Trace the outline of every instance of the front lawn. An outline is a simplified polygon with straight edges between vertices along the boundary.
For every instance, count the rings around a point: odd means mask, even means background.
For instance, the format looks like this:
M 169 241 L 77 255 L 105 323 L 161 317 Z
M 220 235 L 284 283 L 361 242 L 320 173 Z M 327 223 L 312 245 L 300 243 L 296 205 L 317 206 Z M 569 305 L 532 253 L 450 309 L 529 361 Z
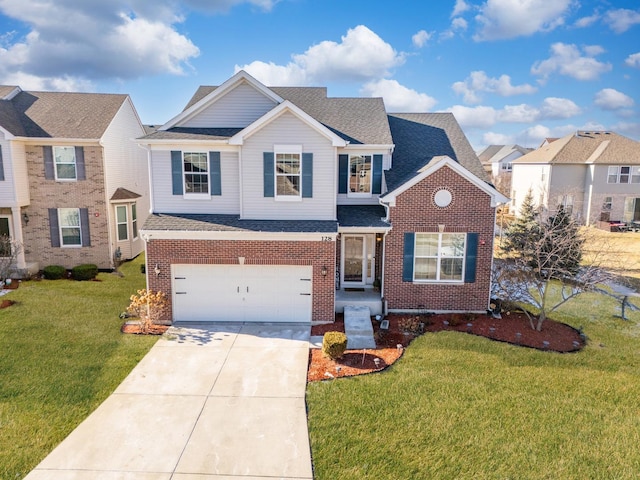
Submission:
M 638 414 L 640 393 L 640 312 L 629 313 L 630 322 L 615 318 L 616 301 L 602 295 L 586 294 L 562 308 L 553 318 L 584 329 L 589 338 L 588 346 L 579 353 L 561 354 L 521 348 L 457 332 L 427 333 L 413 342 L 400 360 L 384 373 L 308 384 L 307 392 L 310 436 L 316 478 L 321 480 L 338 478 L 359 479 L 547 479 L 552 478 L 573 479 L 598 478 L 635 479 L 640 471 L 640 418 Z
M 140 265 L 145 260 L 141 257 L 122 266 L 123 278 L 107 272 L 99 274 L 98 281 L 48 280 L 23 282 L 19 288 L 2 298 L 17 301 L 13 306 L 0 310 L 0 479 L 21 479 L 32 469 L 112 392 L 153 345 L 158 338 L 120 334 L 120 328 L 123 322 L 118 316 L 128 305 L 129 296 L 145 286 L 145 277 L 140 272 Z

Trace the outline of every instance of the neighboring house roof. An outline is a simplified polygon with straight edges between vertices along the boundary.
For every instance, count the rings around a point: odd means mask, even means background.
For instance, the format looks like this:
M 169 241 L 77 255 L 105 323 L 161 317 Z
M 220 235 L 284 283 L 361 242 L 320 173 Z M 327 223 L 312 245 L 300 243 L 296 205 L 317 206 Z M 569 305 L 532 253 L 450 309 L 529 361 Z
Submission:
M 136 199 L 141 197 L 141 195 L 121 187 L 116 189 L 116 190 L 110 199 L 112 201 L 127 200 L 131 200 Z
M 448 156 L 483 181 L 488 182 L 487 174 L 481 164 L 454 116 L 450 113 L 405 113 L 403 114 L 390 114 L 388 118 L 395 145 L 393 156 L 393 168 L 385 173 L 388 190 L 392 191 L 418 174 L 421 169 L 437 156 Z
M 174 127 L 167 130 L 158 130 L 142 137 L 142 139 L 161 140 L 226 140 L 243 130 L 240 128 L 194 128 Z
M 640 164 L 640 142 L 628 138 L 613 132 L 603 131 L 579 131 L 545 145 L 514 161 L 514 164 L 544 163 L 549 164 L 628 164 L 636 165 Z
M 337 208 L 337 216 L 339 227 L 365 227 L 390 228 L 390 224 L 383 220 L 386 216 L 386 212 L 384 207 L 380 205 L 339 205 Z
M 110 94 L 22 91 L 9 100 L 0 101 L 0 125 L 14 135 L 19 136 L 43 138 L 97 139 L 101 138 L 128 95 L 120 94 Z
M 488 147 L 479 154 L 478 157 L 483 164 L 487 164 L 498 163 L 510 156 L 515 152 L 520 153 L 520 156 L 530 153 L 534 149 L 522 147 L 516 144 L 509 145 L 492 145 Z
M 258 232 L 313 233 L 317 232 L 324 233 L 334 233 L 338 231 L 336 221 L 303 220 L 250 220 L 240 219 L 238 215 L 208 214 L 152 214 L 146 220 L 143 229 L 157 231 L 192 231 L 215 232 Z
M 7 100 L 9 100 L 8 96 L 11 96 L 11 94 L 15 94 L 19 92 L 20 90 L 18 86 L 4 85 L 0 85 L 0 99 Z
M 327 97 L 327 88 L 319 87 L 269 87 L 269 89 L 282 98 L 289 101 L 339 136 L 352 144 L 368 144 L 391 145 L 393 141 L 386 117 L 386 110 L 382 98 L 349 98 Z M 216 86 L 200 86 L 184 109 L 187 110 L 212 92 L 216 90 Z

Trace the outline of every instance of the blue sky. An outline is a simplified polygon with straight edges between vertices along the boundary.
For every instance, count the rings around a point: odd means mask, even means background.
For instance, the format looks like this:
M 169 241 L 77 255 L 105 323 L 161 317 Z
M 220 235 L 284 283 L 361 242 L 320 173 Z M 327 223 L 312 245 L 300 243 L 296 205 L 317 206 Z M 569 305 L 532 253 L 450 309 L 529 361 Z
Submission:
M 0 84 L 20 85 L 23 89 L 129 93 L 144 123 L 161 124 L 180 112 L 198 85 L 218 85 L 242 68 L 267 85 L 327 86 L 329 96 L 382 96 L 389 111 L 453 111 L 474 147 L 513 143 L 535 148 L 545 137 L 559 137 L 580 129 L 607 129 L 640 140 L 640 2 L 636 0 L 451 0 L 411 1 L 337 0 L 0 0 Z

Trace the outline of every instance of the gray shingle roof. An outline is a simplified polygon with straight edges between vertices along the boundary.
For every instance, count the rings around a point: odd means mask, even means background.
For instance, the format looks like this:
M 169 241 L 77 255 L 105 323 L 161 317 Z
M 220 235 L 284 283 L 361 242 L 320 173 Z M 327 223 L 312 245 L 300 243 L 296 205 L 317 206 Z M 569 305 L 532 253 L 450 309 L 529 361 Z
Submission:
M 488 176 L 452 113 L 410 113 L 388 115 L 389 122 L 395 145 L 393 156 L 393 168 L 387 172 L 385 177 L 389 191 L 394 190 L 416 175 L 421 168 L 428 164 L 431 159 L 436 156 L 447 155 L 482 180 L 488 182 Z
M 582 164 L 586 163 L 605 164 L 627 164 L 636 165 L 640 164 L 640 142 L 628 138 L 613 132 L 603 131 L 579 131 L 561 138 L 539 148 L 515 160 L 514 164 L 540 163 L 561 164 Z
M 288 100 L 341 137 L 355 144 L 380 144 L 389 145 L 393 143 L 386 116 L 385 107 L 382 98 L 341 98 L 327 97 L 327 90 L 323 87 L 271 87 L 272 91 L 284 99 Z M 187 109 L 215 90 L 216 86 L 200 86 L 185 108 Z
M 152 139 L 156 140 L 160 139 L 179 140 L 223 140 L 229 138 L 243 129 L 239 128 L 196 128 L 174 127 L 167 130 L 157 130 L 141 138 L 146 139 Z
M 241 220 L 238 215 L 202 214 L 152 214 L 147 219 L 143 227 L 144 230 L 167 231 L 210 231 L 214 232 L 235 231 L 258 232 L 321 233 L 337 233 L 337 221 L 289 220 Z
M 111 201 L 126 200 L 131 200 L 142 197 L 141 195 L 124 188 L 120 187 L 116 189 L 116 190 L 110 199 Z
M 15 135 L 33 137 L 100 139 L 127 97 L 121 94 L 72 93 L 62 92 L 40 92 L 22 91 L 12 99 L 0 103 L 9 102 L 13 108 L 13 113 L 9 114 L 6 105 L 0 106 L 0 124 Z
M 390 224 L 382 220 L 386 215 L 385 207 L 379 205 L 338 205 L 337 212 L 338 223 L 340 227 L 366 227 L 389 228 Z

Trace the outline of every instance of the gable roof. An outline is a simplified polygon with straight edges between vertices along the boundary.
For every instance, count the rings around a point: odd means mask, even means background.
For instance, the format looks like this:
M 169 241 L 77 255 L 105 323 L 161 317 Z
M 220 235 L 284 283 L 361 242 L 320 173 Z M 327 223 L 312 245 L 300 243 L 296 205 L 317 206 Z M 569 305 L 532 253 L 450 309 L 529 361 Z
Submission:
M 628 138 L 613 132 L 605 131 L 579 131 L 542 146 L 536 150 L 515 160 L 513 164 L 527 164 L 531 163 L 542 164 L 630 164 L 636 165 L 640 164 L 640 142 Z
M 385 145 L 392 145 L 393 141 L 386 116 L 386 110 L 382 98 L 336 97 L 327 97 L 327 89 L 323 87 L 265 87 L 283 100 L 287 100 L 340 137 L 352 144 Z M 221 87 L 211 86 L 200 86 L 184 108 L 183 114 L 198 104 Z M 244 78 L 250 76 L 246 73 Z
M 100 139 L 128 96 L 123 94 L 109 94 L 21 91 L 9 100 L 0 100 L 0 126 L 16 136 L 43 138 Z
M 515 152 L 520 153 L 520 157 L 532 151 L 534 149 L 522 147 L 516 144 L 509 145 L 491 145 L 479 153 L 478 157 L 482 164 L 487 164 L 498 163 Z
M 388 190 L 392 191 L 416 176 L 434 157 L 447 156 L 458 163 L 482 181 L 488 182 L 488 176 L 452 113 L 396 113 L 388 115 L 389 123 L 395 146 L 392 169 L 385 173 Z

